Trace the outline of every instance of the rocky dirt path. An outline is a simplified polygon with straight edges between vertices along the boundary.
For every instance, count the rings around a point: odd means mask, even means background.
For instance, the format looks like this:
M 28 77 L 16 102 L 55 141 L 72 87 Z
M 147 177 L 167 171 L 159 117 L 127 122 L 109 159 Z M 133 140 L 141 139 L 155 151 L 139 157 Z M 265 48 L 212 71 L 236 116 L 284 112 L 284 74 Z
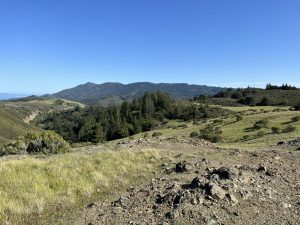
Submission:
M 258 224 L 281 225 L 300 224 L 300 157 L 299 152 L 276 148 L 251 151 L 228 150 L 220 149 L 205 150 L 198 148 L 199 154 L 185 158 L 175 157 L 175 162 L 160 165 L 164 174 L 138 187 L 131 187 L 122 195 L 112 202 L 93 202 L 77 212 L 68 223 L 72 224 L 98 225 L 103 224 L 165 224 L 220 224 Z M 191 144 L 185 144 L 178 150 L 179 155 L 197 149 L 197 145 Z

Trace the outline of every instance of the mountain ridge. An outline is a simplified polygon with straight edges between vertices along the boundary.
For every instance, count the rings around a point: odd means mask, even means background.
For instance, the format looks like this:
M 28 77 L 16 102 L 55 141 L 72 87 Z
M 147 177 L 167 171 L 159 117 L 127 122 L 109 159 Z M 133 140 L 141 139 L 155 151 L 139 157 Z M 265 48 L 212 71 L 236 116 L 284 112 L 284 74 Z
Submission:
M 77 101 L 88 104 L 93 104 L 97 103 L 107 105 L 118 104 L 125 100 L 131 100 L 137 97 L 142 96 L 146 91 L 150 92 L 161 91 L 169 93 L 173 97 L 177 99 L 189 99 L 201 94 L 206 95 L 213 95 L 218 93 L 218 92 L 226 90 L 227 88 L 203 85 L 192 84 L 182 83 L 162 83 L 140 82 L 131 83 L 127 84 L 123 84 L 118 82 L 108 82 L 100 84 L 96 84 L 91 82 L 83 83 L 72 88 L 66 89 L 48 96 L 52 97 L 68 99 L 69 100 Z

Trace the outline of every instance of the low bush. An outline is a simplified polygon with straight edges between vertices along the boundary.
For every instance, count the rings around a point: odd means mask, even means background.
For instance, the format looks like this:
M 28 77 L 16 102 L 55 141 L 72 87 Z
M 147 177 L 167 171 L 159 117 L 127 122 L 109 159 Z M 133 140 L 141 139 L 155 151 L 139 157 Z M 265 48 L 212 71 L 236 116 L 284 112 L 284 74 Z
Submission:
M 249 135 L 244 135 L 243 138 L 243 140 L 249 140 L 251 136 Z
M 293 125 L 289 125 L 283 129 L 283 132 L 286 133 L 292 132 L 296 130 L 296 127 L 292 126 Z
M 42 132 L 28 133 L 23 137 L 16 141 L 9 142 L 0 148 L 0 156 L 6 155 L 27 154 L 25 153 L 32 154 L 40 153 L 47 154 L 57 154 L 66 152 L 70 146 L 62 137 L 54 132 L 50 131 L 46 131 Z
M 294 110 L 299 111 L 300 111 L 300 103 L 294 106 Z
M 10 142 L 1 147 L 0 148 L 0 156 L 7 155 L 14 155 L 25 154 L 27 153 L 26 149 L 27 147 L 24 141 L 20 140 L 17 140 L 17 141 Z
M 182 128 L 183 129 L 188 128 L 188 125 L 186 124 L 182 124 L 178 125 L 178 128 Z
M 221 135 L 222 131 L 220 127 L 214 127 L 213 125 L 209 124 L 204 127 L 206 128 L 200 130 L 199 138 L 201 138 L 215 143 L 216 142 L 220 142 L 222 139 Z
M 257 138 L 265 136 L 266 133 L 263 131 L 258 131 L 256 135 Z
M 152 137 L 157 137 L 162 136 L 162 133 L 160 132 L 154 132 L 152 135 Z
M 212 121 L 214 122 L 212 123 L 216 124 L 223 123 L 225 121 L 221 119 L 216 119 Z
M 294 122 L 300 121 L 300 116 L 295 116 L 291 118 L 291 121 Z
M 200 125 L 200 122 L 196 120 L 193 120 L 193 125 Z
M 278 127 L 272 127 L 271 129 L 273 134 L 277 134 L 281 133 L 281 129 Z
M 243 116 L 239 114 L 239 115 L 236 116 L 236 121 L 240 121 L 243 120 Z
M 149 138 L 150 136 L 150 134 L 149 133 L 145 133 L 144 136 L 144 138 Z
M 199 137 L 203 139 L 207 140 L 214 143 L 219 142 L 223 141 L 222 140 L 222 136 L 218 134 L 200 134 Z
M 190 133 L 190 137 L 193 138 L 200 136 L 199 135 L 199 133 L 195 131 L 194 131 Z
M 264 128 L 268 128 L 269 124 L 269 120 L 267 119 L 264 119 L 257 121 L 254 125 L 253 127 L 258 130 Z

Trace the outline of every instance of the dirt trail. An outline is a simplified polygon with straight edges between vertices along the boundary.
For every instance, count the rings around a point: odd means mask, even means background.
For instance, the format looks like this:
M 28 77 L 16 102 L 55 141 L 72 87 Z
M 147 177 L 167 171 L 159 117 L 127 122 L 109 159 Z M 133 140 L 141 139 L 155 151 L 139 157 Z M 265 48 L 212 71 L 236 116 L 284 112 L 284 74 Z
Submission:
M 31 114 L 23 120 L 24 122 L 28 124 L 33 120 L 37 117 L 35 116 L 38 116 L 40 112 L 41 111 L 33 111 L 35 112 L 31 112 L 33 113 Z
M 160 147 L 171 160 L 161 165 L 162 173 L 147 183 L 136 187 L 132 187 L 112 202 L 106 201 L 92 202 L 84 208 L 77 211 L 68 217 L 62 218 L 65 224 L 84 224 L 88 225 L 117 224 L 160 224 L 164 225 L 173 224 L 205 224 L 209 225 L 234 224 L 242 225 L 251 224 L 265 225 L 282 224 L 287 225 L 300 224 L 300 155 L 298 151 L 275 147 L 248 151 L 243 151 L 235 149 L 203 148 L 201 144 L 193 143 L 189 141 L 182 142 L 170 141 L 161 141 L 157 143 L 145 143 L 155 148 Z M 127 148 L 130 143 L 125 143 L 123 147 Z M 133 145 L 132 149 L 140 148 Z

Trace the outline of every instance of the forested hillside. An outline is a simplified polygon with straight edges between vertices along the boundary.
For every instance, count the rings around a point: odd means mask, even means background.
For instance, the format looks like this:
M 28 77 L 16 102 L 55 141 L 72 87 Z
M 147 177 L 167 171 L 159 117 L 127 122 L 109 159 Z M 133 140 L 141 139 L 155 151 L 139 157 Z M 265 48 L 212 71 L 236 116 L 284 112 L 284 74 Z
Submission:
M 141 132 L 148 131 L 158 127 L 170 119 L 195 120 L 202 118 L 218 117 L 229 114 L 231 111 L 223 109 L 210 107 L 205 105 L 197 104 L 189 101 L 173 100 L 169 94 L 161 92 L 150 93 L 146 92 L 141 98 L 134 99 L 131 103 L 126 101 L 120 106 L 112 106 L 108 107 L 96 106 L 92 106 L 84 108 L 76 108 L 71 110 L 59 112 L 54 112 L 46 115 L 37 122 L 40 128 L 55 131 L 61 135 L 67 140 L 73 142 L 102 142 L 127 137 Z
M 95 84 L 90 82 L 70 89 L 64 90 L 60 92 L 50 95 L 51 97 L 67 99 L 81 102 L 89 104 L 99 103 L 103 105 L 113 105 L 120 104 L 126 100 L 131 100 L 135 98 L 140 97 L 146 92 L 153 92 L 160 91 L 165 92 L 169 94 L 174 98 L 179 99 L 188 99 L 192 98 L 197 95 L 201 94 L 206 95 L 213 95 L 218 93 L 218 92 L 226 90 L 226 88 L 214 87 L 202 85 L 191 85 L 184 83 L 164 83 L 156 84 L 148 82 L 140 82 L 128 84 L 115 83 L 111 83 Z
M 40 113 L 45 113 L 53 110 L 56 111 L 73 108 L 73 107 L 78 106 L 82 107 L 82 104 L 61 99 L 47 99 L 34 96 L 29 97 L 17 99 L 12 100 L 0 101 L 0 145 L 11 140 L 16 139 L 20 136 L 24 135 L 28 132 L 39 130 L 38 128 L 31 124 L 28 124 Z

